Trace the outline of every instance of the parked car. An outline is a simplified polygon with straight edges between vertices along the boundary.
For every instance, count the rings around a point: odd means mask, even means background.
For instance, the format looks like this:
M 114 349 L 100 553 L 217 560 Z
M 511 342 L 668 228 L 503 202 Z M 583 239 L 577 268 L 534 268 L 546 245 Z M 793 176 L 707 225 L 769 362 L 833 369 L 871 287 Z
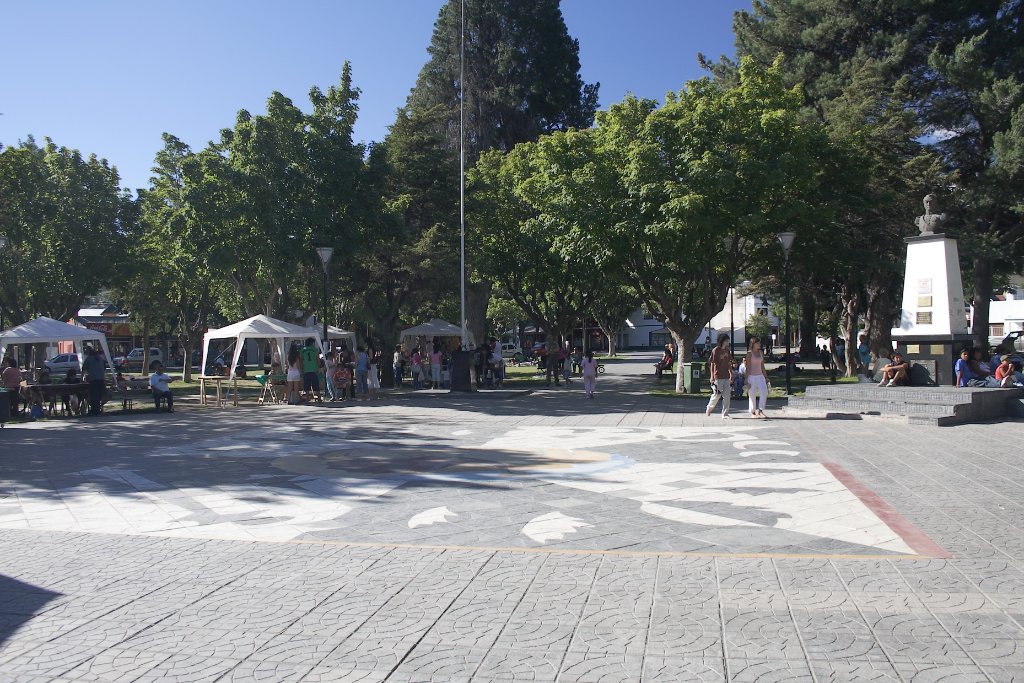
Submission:
M 44 361 L 43 365 L 48 369 L 52 378 L 61 378 L 66 375 L 67 371 L 72 369 L 81 374 L 81 364 L 77 354 L 72 353 L 70 354 L 60 354 L 48 360 Z
M 148 363 L 144 365 L 143 361 L 144 355 L 144 350 L 141 347 L 132 349 L 126 356 L 120 356 L 113 359 L 115 369 L 122 371 L 148 371 L 152 369 L 154 362 L 163 362 L 163 355 L 159 348 L 153 346 L 149 350 L 149 356 Z
M 1001 342 L 1004 348 L 1012 348 L 1018 352 L 1024 352 L 1024 330 L 1015 330 L 1017 331 L 1012 331 L 1003 338 Z

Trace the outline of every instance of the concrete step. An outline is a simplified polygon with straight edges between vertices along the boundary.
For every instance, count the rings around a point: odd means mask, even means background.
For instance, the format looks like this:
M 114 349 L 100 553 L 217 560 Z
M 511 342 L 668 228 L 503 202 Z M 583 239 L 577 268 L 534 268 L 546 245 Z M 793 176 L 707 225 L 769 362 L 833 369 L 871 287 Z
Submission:
M 786 412 L 820 415 L 827 417 L 856 416 L 868 416 L 903 420 L 910 424 L 949 425 L 1003 418 L 1019 410 L 1024 411 L 1024 389 L 961 388 L 949 387 L 879 387 L 875 385 L 860 384 L 856 385 L 829 385 L 808 387 L 804 397 L 790 397 Z
M 957 405 L 971 405 L 967 404 L 909 403 L 905 401 L 897 401 L 830 398 L 802 397 L 791 397 L 789 403 L 789 407 L 802 410 L 827 410 L 835 412 L 848 412 L 862 414 L 889 415 L 923 414 L 936 415 L 955 415 Z
M 815 385 L 807 388 L 805 396 L 816 398 L 835 398 L 844 399 L 896 401 L 902 402 L 952 404 L 961 403 L 973 403 L 976 393 L 986 391 L 985 389 L 948 387 L 881 387 L 874 383 L 857 384 Z

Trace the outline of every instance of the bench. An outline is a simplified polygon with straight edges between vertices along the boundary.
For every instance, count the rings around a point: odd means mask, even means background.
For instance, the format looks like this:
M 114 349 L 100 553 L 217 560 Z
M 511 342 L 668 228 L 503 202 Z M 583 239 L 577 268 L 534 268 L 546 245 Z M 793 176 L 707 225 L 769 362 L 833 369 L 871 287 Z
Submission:
M 130 378 L 124 380 L 118 384 L 112 386 L 108 384 L 108 389 L 113 397 L 115 397 L 121 401 L 123 410 L 134 410 L 134 398 L 153 397 L 153 393 L 148 379 L 138 379 Z

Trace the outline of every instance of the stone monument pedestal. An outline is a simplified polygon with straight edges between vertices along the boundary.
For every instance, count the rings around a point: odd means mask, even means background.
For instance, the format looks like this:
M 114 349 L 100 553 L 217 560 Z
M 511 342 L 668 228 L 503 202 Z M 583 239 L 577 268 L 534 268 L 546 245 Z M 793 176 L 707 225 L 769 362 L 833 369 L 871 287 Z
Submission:
M 941 234 L 928 234 L 906 238 L 907 256 L 900 324 L 892 330 L 892 336 L 900 351 L 911 366 L 911 384 L 919 386 L 953 385 L 955 380 L 953 366 L 963 347 L 970 345 L 971 338 L 967 330 L 967 320 L 956 240 Z

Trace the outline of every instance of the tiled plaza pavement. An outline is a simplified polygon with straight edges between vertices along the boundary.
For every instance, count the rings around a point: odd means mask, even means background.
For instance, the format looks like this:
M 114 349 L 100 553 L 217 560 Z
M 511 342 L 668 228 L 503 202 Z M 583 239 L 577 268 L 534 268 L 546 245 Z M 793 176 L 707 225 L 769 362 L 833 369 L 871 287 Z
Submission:
M 331 408 L 183 409 L 172 415 L 18 425 L 0 431 L 0 681 L 250 681 L 420 680 L 711 681 L 1024 680 L 1024 477 L 1021 422 L 941 428 L 915 427 L 884 421 L 705 419 L 702 404 L 643 396 L 638 380 L 605 380 L 598 400 L 584 401 L 577 387 L 509 399 L 407 400 Z

